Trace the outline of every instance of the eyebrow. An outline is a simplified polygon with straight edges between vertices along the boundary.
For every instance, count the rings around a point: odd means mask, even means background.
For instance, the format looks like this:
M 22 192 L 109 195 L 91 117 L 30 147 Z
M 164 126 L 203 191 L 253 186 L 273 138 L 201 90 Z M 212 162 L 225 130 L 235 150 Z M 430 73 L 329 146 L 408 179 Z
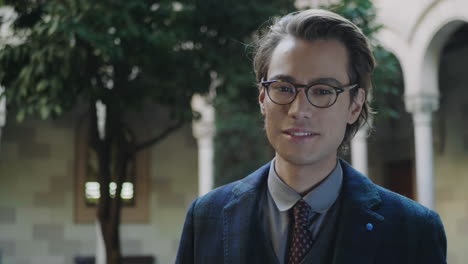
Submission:
M 323 77 L 321 78 L 317 78 L 310 80 L 305 84 L 304 85 L 324 84 L 330 84 L 336 86 L 342 86 L 342 85 L 337 79 L 330 77 Z M 271 80 L 280 80 L 290 82 L 296 84 L 297 84 L 297 80 L 293 77 L 289 75 L 279 74 L 278 75 L 272 76 Z

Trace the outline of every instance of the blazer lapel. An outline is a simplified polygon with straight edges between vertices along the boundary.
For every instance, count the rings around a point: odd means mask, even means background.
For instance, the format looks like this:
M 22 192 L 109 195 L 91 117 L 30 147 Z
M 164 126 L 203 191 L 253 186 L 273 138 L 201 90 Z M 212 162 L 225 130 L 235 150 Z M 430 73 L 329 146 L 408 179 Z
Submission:
M 268 174 L 269 168 L 269 163 L 242 180 L 233 188 L 233 199 L 223 208 L 223 235 L 224 263 L 257 263 L 259 256 L 258 251 L 265 241 L 259 241 L 261 229 L 259 229 L 259 200 Z
M 381 228 L 384 217 L 376 212 L 381 203 L 380 195 L 369 179 L 362 175 L 345 162 L 341 161 L 343 172 L 343 183 L 341 196 L 342 202 L 342 209 L 339 221 L 333 263 L 335 264 L 354 263 L 367 264 L 374 263 L 374 260 L 379 240 L 378 239 L 381 235 Z

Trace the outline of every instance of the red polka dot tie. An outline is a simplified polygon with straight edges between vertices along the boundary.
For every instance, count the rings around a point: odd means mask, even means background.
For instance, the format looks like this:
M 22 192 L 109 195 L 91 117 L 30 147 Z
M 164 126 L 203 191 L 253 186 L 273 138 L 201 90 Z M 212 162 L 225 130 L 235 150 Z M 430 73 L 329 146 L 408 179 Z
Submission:
M 305 201 L 301 199 L 294 205 L 292 209 L 294 218 L 294 225 L 291 243 L 290 242 L 290 247 L 288 264 L 297 264 L 301 262 L 307 254 L 311 248 L 313 242 L 312 237 L 312 233 L 308 230 L 309 224 L 309 217 L 311 213 L 311 208 Z

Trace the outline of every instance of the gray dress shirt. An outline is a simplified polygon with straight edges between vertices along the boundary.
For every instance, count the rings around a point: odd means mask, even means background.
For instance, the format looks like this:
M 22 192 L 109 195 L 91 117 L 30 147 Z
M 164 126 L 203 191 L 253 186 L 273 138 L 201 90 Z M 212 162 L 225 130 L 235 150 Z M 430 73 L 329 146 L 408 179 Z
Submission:
M 335 169 L 327 176 L 327 178 L 303 197 L 293 189 L 283 182 L 275 170 L 275 160 L 273 160 L 270 169 L 268 177 L 268 190 L 266 193 L 266 201 L 263 205 L 263 222 L 266 228 L 267 235 L 271 241 L 273 249 L 280 264 L 287 263 L 286 257 L 290 224 L 290 220 L 288 210 L 291 209 L 298 200 L 303 199 L 311 208 L 313 212 L 310 217 L 313 218 L 310 228 L 315 239 L 319 232 L 322 224 L 328 211 L 337 199 L 341 188 L 343 177 L 343 173 L 340 163 L 337 161 Z

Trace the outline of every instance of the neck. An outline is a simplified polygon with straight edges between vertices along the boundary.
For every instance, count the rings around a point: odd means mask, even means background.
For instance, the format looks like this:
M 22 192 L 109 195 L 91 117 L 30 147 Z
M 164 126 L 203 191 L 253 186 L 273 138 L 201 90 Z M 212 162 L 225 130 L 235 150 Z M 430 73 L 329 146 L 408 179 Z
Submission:
M 321 183 L 333 170 L 336 166 L 337 161 L 335 157 L 326 161 L 321 161 L 313 164 L 309 164 L 305 165 L 292 163 L 284 159 L 280 155 L 276 155 L 275 164 L 275 169 L 279 177 L 289 186 L 295 190 L 298 194 L 304 195 Z

